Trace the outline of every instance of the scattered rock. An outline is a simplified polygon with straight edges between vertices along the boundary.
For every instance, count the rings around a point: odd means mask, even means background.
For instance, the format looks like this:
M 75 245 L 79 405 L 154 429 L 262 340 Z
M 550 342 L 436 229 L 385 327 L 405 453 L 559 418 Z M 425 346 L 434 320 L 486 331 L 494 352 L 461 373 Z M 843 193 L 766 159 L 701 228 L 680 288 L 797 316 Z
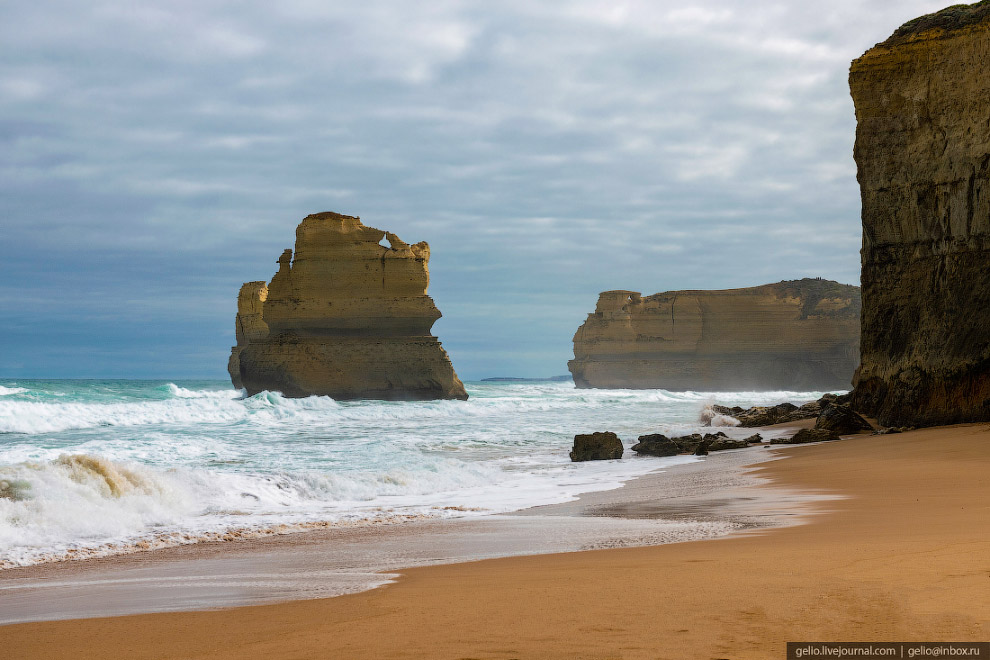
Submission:
M 839 439 L 839 435 L 833 431 L 822 429 L 802 429 L 790 438 L 778 438 L 770 440 L 770 444 L 799 444 L 815 442 L 835 440 Z
M 888 428 L 881 428 L 873 432 L 878 435 L 904 433 L 910 431 L 915 430 L 915 427 L 890 427 Z
M 847 405 L 852 393 L 841 395 L 827 393 L 818 400 L 805 403 L 800 406 L 785 402 L 774 406 L 756 406 L 746 409 L 716 405 L 705 408 L 711 418 L 716 414 L 732 417 L 738 421 L 740 427 L 761 427 L 777 424 L 794 422 L 806 419 L 819 418 L 824 410 L 833 405 Z
M 746 444 L 759 444 L 763 443 L 763 437 L 758 433 L 745 439 Z
M 733 440 L 722 432 L 712 434 L 695 434 L 672 438 L 659 434 L 639 436 L 637 444 L 633 446 L 632 450 L 640 454 L 656 456 L 670 456 L 681 454 L 707 455 L 710 451 L 718 451 L 749 447 L 751 439 L 739 440 Z
M 606 460 L 621 459 L 624 450 L 621 441 L 614 432 L 596 432 L 589 434 L 579 434 L 574 436 L 574 445 L 569 457 L 574 462 L 597 460 Z

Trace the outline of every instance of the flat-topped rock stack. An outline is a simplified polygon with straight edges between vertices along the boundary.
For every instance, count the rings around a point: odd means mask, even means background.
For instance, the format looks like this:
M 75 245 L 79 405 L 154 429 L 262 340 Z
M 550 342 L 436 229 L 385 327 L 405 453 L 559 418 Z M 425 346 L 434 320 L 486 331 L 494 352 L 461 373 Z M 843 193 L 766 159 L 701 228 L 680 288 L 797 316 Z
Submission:
M 746 390 L 818 390 L 847 389 L 859 359 L 859 288 L 822 279 L 804 279 L 741 289 L 671 291 L 643 297 L 638 292 L 622 290 L 601 292 L 596 309 L 574 335 L 574 359 L 568 363 L 577 387 L 723 391 Z
M 862 200 L 862 365 L 856 375 L 852 406 L 886 426 L 927 425 L 990 420 L 990 131 L 990 1 L 970 5 L 957 5 L 907 23 L 851 64 L 849 82 L 857 119 L 855 153 Z
M 296 230 L 295 251 L 286 249 L 278 260 L 279 269 L 266 288 L 264 282 L 245 283 L 238 298 L 237 345 L 232 350 L 229 369 L 234 386 L 244 387 L 250 395 L 263 390 L 277 390 L 288 396 L 328 395 L 336 399 L 467 399 L 467 394 L 448 357 L 430 329 L 441 314 L 428 294 L 430 249 L 426 242 L 409 245 L 391 233 L 363 225 L 359 218 L 328 212 L 307 216 Z M 379 244 L 385 238 L 389 246 Z

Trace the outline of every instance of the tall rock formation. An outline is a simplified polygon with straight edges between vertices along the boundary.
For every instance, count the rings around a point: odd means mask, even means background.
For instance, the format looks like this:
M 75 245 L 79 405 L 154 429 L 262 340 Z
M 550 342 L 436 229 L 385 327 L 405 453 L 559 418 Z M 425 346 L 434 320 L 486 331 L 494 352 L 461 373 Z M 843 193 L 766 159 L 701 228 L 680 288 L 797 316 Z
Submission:
M 268 339 L 269 329 L 263 318 L 264 304 L 268 295 L 268 288 L 265 281 L 254 281 L 243 284 L 238 294 L 238 310 L 235 320 L 235 335 L 237 344 L 232 349 L 228 364 L 228 371 L 235 387 L 239 389 L 243 387 L 240 374 L 240 352 L 243 347 L 252 342 L 262 342 Z
M 288 396 L 328 395 L 337 399 L 467 399 L 467 395 L 438 339 L 431 335 L 431 327 L 442 316 L 427 292 L 429 247 L 424 241 L 410 246 L 392 233 L 364 226 L 359 218 L 328 212 L 307 216 L 297 228 L 295 250 L 285 250 L 278 261 L 279 269 L 270 283 L 250 282 L 242 286 L 238 299 L 237 344 L 232 350 L 229 367 L 232 382 L 252 394 L 265 390 L 277 390 Z M 385 237 L 389 247 L 379 244 Z
M 736 390 L 820 390 L 847 389 L 859 359 L 859 288 L 819 279 L 805 279 L 749 288 L 713 291 L 671 291 L 643 297 L 637 292 L 620 290 L 601 292 L 596 309 L 574 335 L 574 359 L 567 364 L 578 387 L 611 388 L 659 388 L 671 390 L 731 391 Z
M 990 132 L 990 1 L 957 6 L 911 21 L 852 63 L 849 81 L 857 119 L 855 155 L 861 189 L 863 233 L 862 262 L 863 309 L 861 366 L 856 374 L 853 405 L 888 426 L 925 425 L 990 420 Z

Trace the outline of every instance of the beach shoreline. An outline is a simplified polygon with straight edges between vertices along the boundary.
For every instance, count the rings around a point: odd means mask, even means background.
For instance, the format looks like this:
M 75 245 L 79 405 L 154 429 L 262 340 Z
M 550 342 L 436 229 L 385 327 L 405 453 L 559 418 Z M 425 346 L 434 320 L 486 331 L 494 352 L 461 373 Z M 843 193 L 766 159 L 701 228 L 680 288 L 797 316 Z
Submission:
M 782 487 L 844 494 L 846 498 L 827 502 L 807 524 L 773 529 L 769 532 L 666 545 L 512 557 L 403 570 L 401 579 L 380 589 L 333 598 L 221 610 L 18 624 L 1 628 L 6 647 L 22 658 L 97 658 L 115 654 L 135 658 L 347 657 L 351 658 L 478 657 L 604 658 L 783 657 L 786 640 L 984 640 L 990 637 L 990 605 L 985 598 L 990 550 L 990 507 L 986 502 L 990 425 L 977 424 L 853 438 L 814 446 L 779 449 L 790 458 L 761 464 L 754 472 Z
M 339 596 L 376 588 L 393 581 L 404 568 L 466 562 L 501 557 L 652 545 L 715 538 L 797 523 L 814 510 L 808 505 L 826 496 L 773 487 L 755 475 L 752 466 L 780 457 L 777 453 L 753 448 L 715 453 L 701 460 L 669 466 L 630 479 L 618 488 L 584 493 L 570 502 L 532 507 L 505 514 L 449 519 L 414 519 L 399 523 L 327 527 L 278 535 L 182 545 L 123 554 L 5 569 L 0 574 L 0 625 L 36 621 L 234 607 Z M 660 462 L 653 457 L 633 456 L 626 461 Z

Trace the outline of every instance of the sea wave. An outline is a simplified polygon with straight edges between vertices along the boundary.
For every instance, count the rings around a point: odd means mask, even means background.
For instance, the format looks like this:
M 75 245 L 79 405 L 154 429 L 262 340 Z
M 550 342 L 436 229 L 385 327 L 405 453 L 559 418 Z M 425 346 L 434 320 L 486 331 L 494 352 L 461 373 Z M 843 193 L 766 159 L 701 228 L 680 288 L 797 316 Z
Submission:
M 0 433 L 41 434 L 106 426 L 225 424 L 243 422 L 264 426 L 288 422 L 372 421 L 377 422 L 458 419 L 467 421 L 481 418 L 555 411 L 580 410 L 617 404 L 706 403 L 715 400 L 729 404 L 756 400 L 791 399 L 802 394 L 790 392 L 752 393 L 669 392 L 662 390 L 576 390 L 559 387 L 533 388 L 516 395 L 509 392 L 497 397 L 486 397 L 483 390 L 467 401 L 387 402 L 339 402 L 323 395 L 292 400 L 277 392 L 265 391 L 248 398 L 239 390 L 189 390 L 170 383 L 164 387 L 169 399 L 114 402 L 0 400 Z
M 135 543 L 137 539 L 177 535 L 186 539 L 205 534 L 218 534 L 232 528 L 258 528 L 281 524 L 382 517 L 382 506 L 391 500 L 487 485 L 497 478 L 498 470 L 481 464 L 470 465 L 440 458 L 429 465 L 372 472 L 239 474 L 197 469 L 158 470 L 133 462 L 116 461 L 88 454 L 65 454 L 51 461 L 21 463 L 0 468 L 0 564 L 19 565 L 36 561 L 40 555 Z
M 469 401 L 336 401 L 328 397 L 288 398 L 271 391 L 248 397 L 218 381 L 5 381 L 6 390 L 21 386 L 29 391 L 0 398 L 0 564 L 19 564 L 211 539 L 328 524 L 357 524 L 415 516 L 479 515 L 568 500 L 580 493 L 617 487 L 635 476 L 695 457 L 570 463 L 567 455 L 575 434 L 604 429 L 616 432 L 628 447 L 643 433 L 685 434 L 703 430 L 698 414 L 712 401 L 728 405 L 810 400 L 820 393 L 668 392 L 661 390 L 582 390 L 568 383 L 468 384 Z M 741 438 L 746 429 L 726 429 Z
M 89 454 L 64 454 L 50 461 L 25 462 L 0 468 L 0 567 L 108 553 L 215 539 L 234 530 L 306 529 L 317 524 L 350 523 L 422 516 L 457 516 L 508 511 L 544 503 L 566 501 L 581 492 L 617 487 L 625 479 L 661 466 L 696 460 L 686 456 L 641 465 L 637 471 L 613 464 L 574 467 L 569 464 L 534 472 L 504 470 L 500 465 L 410 454 L 386 469 L 371 470 L 240 473 L 188 468 L 156 469 L 136 462 L 113 460 Z
M 28 391 L 27 388 L 17 387 L 12 387 L 0 386 L 0 396 L 5 396 L 19 394 L 23 393 Z

